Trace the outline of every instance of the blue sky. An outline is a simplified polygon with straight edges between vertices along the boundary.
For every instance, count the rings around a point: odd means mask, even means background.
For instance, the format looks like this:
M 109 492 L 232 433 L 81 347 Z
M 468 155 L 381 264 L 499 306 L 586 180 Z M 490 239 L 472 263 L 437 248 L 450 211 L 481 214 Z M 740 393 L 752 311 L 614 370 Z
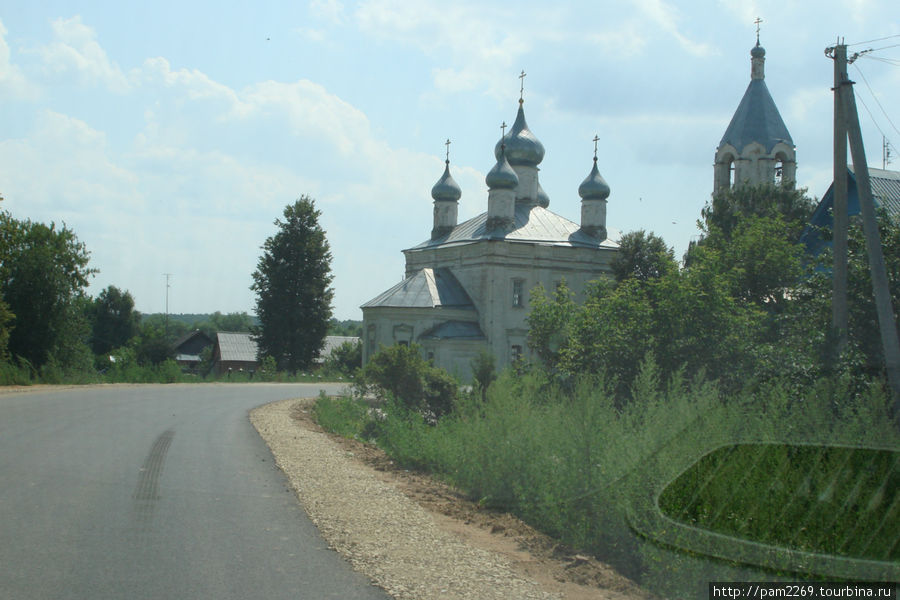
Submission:
M 171 273 L 170 312 L 253 311 L 254 297 L 249 288 L 261 247 L 285 206 L 304 194 L 315 198 L 334 254 L 335 316 L 361 319 L 358 306 L 403 278 L 403 250 L 428 238 L 432 224 L 431 187 L 442 173 L 446 138 L 451 138 L 451 172 L 461 187 L 460 221 L 486 210 L 485 174 L 491 168 L 501 123 L 515 120 L 521 70 L 525 70 L 525 108 L 529 126 L 547 149 L 540 176 L 554 212 L 578 222 L 580 209 L 577 187 L 591 169 L 594 135 L 599 135 L 599 168 L 611 188 L 607 225 L 624 232 L 642 228 L 660 234 L 681 255 L 696 232 L 696 220 L 711 191 L 713 153 L 748 83 L 756 17 L 762 17 L 761 44 L 767 49 L 766 81 L 797 146 L 799 184 L 821 197 L 831 179 L 832 63 L 822 51 L 840 35 L 851 45 L 850 50 L 879 49 L 852 65 L 869 165 L 881 167 L 882 132 L 900 149 L 900 5 L 894 0 L 817 1 L 767 1 L 477 2 L 383 0 L 238 3 L 218 2 L 12 2 L 0 10 L 0 206 L 17 218 L 67 223 L 87 246 L 98 272 L 89 291 L 94 295 L 110 284 L 131 291 L 141 312 L 162 312 L 166 298 L 164 273 Z

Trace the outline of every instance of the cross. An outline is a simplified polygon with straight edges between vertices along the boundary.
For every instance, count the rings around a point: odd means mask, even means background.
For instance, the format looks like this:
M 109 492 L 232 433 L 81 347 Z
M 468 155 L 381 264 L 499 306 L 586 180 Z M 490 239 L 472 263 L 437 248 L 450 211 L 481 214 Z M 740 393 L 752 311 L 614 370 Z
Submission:
M 505 140 L 505 130 L 507 126 L 505 122 L 506 121 L 502 122 L 501 127 L 502 133 L 501 140 Z
M 446 163 L 449 164 L 449 149 L 451 142 L 448 137 L 445 143 L 446 149 Z
M 523 102 L 524 88 L 524 79 L 526 76 L 526 74 L 523 69 L 519 77 L 521 81 L 520 84 L 520 103 Z
M 594 145 L 594 159 L 596 162 L 597 158 L 598 142 L 600 138 L 596 135 L 593 139 Z
M 756 25 L 757 41 L 757 45 L 759 44 L 760 24 L 763 20 L 761 18 L 757 17 L 754 22 Z

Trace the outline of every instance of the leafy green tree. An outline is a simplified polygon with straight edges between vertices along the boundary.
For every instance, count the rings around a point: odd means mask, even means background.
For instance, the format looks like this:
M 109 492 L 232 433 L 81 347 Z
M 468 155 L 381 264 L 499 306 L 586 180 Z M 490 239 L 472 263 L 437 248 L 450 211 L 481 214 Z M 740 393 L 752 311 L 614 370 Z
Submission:
M 175 359 L 175 350 L 170 337 L 166 336 L 164 327 L 152 323 L 142 324 L 140 335 L 135 340 L 135 353 L 138 364 L 142 366 L 159 365 L 170 359 Z
M 697 223 L 701 230 L 701 243 L 711 229 L 718 229 L 726 239 L 730 239 L 733 232 L 743 218 L 751 216 L 764 217 L 780 217 L 784 227 L 782 234 L 785 239 L 796 241 L 816 207 L 816 201 L 808 197 L 805 189 L 763 184 L 758 186 L 740 186 L 722 191 L 714 195 L 709 203 L 701 210 L 701 220 Z
M 8 344 L 9 340 L 11 325 L 16 316 L 11 312 L 7 303 L 0 297 L 0 362 L 4 362 L 9 360 Z
M 362 366 L 362 344 L 360 340 L 344 342 L 332 350 L 331 355 L 326 359 L 325 366 L 327 370 L 349 376 Z
M 474 390 L 479 393 L 482 401 L 486 401 L 487 397 L 487 391 L 492 382 L 496 380 L 497 376 L 496 367 L 496 360 L 494 354 L 486 349 L 482 349 L 472 360 L 470 364 L 472 373 L 473 385 Z
M 257 293 L 256 309 L 260 324 L 257 335 L 260 354 L 274 357 L 280 370 L 295 372 L 310 365 L 321 349 L 331 315 L 333 291 L 329 286 L 332 280 L 330 266 L 332 257 L 324 231 L 318 221 L 320 214 L 311 198 L 304 196 L 284 209 L 284 221 L 276 219 L 277 233 L 266 240 L 253 279 L 251 289 Z
M 444 370 L 430 365 L 422 356 L 421 348 L 416 343 L 408 346 L 399 344 L 383 348 L 370 359 L 361 371 L 356 383 L 365 392 L 371 392 L 383 398 L 391 397 L 397 400 L 408 410 L 418 412 L 433 422 L 452 411 L 458 392 L 458 383 Z
M 245 312 L 237 312 L 225 314 L 216 311 L 205 320 L 193 326 L 203 332 L 213 339 L 217 332 L 251 332 L 253 329 L 253 320 L 251 316 Z
M 139 331 L 140 314 L 134 310 L 134 300 L 129 291 L 123 291 L 114 286 L 110 286 L 101 291 L 91 307 L 92 327 L 92 349 L 95 354 L 108 354 L 110 350 L 125 346 Z
M 531 309 L 527 318 L 529 329 L 527 341 L 530 347 L 536 354 L 541 363 L 552 371 L 558 366 L 560 350 L 567 344 L 579 310 L 574 301 L 574 297 L 563 279 L 557 287 L 552 297 L 548 297 L 546 290 L 541 283 L 531 290 L 530 301 Z
M 658 278 L 675 271 L 678 267 L 674 257 L 674 250 L 667 246 L 663 238 L 652 233 L 648 233 L 643 230 L 638 230 L 624 234 L 619 242 L 619 249 L 611 264 L 611 269 L 616 280 L 620 282 L 627 278 L 632 277 L 640 281 L 646 281 L 653 278 Z
M 0 292 L 15 317 L 8 344 L 9 352 L 28 361 L 35 367 L 40 367 L 53 358 L 56 365 L 64 369 L 82 366 L 87 328 L 82 307 L 77 301 L 82 298 L 89 279 L 96 271 L 88 267 L 89 253 L 71 229 L 16 219 L 3 210 L 0 214 Z

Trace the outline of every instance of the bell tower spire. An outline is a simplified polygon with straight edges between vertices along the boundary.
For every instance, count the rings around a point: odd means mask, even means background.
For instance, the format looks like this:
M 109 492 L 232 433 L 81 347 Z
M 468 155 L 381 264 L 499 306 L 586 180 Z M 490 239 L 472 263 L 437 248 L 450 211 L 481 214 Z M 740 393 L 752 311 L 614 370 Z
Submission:
M 794 143 L 765 83 L 765 50 L 760 44 L 759 38 L 761 18 L 754 20 L 757 37 L 756 44 L 751 50 L 751 80 L 739 105 L 716 151 L 714 171 L 714 194 L 742 184 L 756 185 L 771 184 L 789 186 L 794 184 L 796 173 L 796 155 Z

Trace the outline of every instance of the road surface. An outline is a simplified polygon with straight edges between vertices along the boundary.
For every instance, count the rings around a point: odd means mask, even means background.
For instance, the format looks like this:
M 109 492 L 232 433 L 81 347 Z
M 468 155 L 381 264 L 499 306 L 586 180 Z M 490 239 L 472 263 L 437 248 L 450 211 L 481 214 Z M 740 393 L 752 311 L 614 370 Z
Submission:
M 297 502 L 270 453 L 247 419 L 248 409 L 281 398 L 315 396 L 322 386 L 331 394 L 339 387 L 305 384 L 105 386 L 0 394 L 0 598 L 19 599 L 257 599 L 386 599 L 386 595 L 329 550 Z

